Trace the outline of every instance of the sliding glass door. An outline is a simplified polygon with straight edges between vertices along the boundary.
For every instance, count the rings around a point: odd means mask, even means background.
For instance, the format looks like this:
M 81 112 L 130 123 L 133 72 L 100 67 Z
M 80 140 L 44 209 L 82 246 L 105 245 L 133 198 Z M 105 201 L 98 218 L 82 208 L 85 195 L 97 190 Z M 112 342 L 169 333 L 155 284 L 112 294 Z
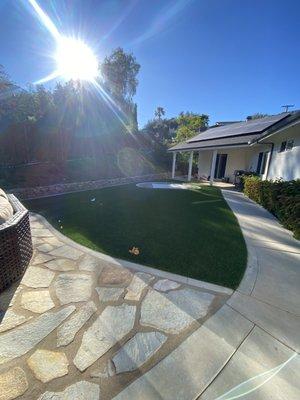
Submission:
M 227 159 L 227 154 L 217 154 L 216 164 L 215 168 L 214 177 L 216 179 L 220 179 L 224 178 L 225 174 Z

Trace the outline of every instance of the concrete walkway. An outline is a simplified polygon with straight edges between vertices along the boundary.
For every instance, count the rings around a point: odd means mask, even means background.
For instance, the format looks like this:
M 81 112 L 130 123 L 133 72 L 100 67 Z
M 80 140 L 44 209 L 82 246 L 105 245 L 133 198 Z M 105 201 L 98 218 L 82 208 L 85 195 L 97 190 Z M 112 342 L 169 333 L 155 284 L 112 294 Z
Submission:
M 213 400 L 220 400 L 240 398 L 258 400 L 276 399 L 300 400 L 300 358 L 298 354 L 300 343 L 300 243 L 294 239 L 288 231 L 281 227 L 275 218 L 262 208 L 246 198 L 240 193 L 224 190 L 223 195 L 238 219 L 244 235 L 249 253 L 246 273 L 238 289 L 221 309 L 220 309 L 175 350 L 147 373 L 133 383 L 117 396 L 115 400 L 131 400 L 135 399 L 150 400 L 158 399 L 171 400 L 190 400 L 194 399 Z

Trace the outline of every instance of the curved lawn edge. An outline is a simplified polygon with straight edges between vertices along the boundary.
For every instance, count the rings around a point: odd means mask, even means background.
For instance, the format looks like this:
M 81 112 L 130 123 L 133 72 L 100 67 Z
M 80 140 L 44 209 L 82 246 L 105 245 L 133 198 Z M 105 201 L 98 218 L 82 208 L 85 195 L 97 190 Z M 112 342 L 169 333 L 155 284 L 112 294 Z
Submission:
M 58 197 L 28 201 L 30 209 L 41 214 L 62 233 L 80 244 L 113 257 L 193 279 L 235 289 L 239 284 L 244 274 L 247 261 L 247 251 L 245 241 L 237 219 L 218 188 L 196 185 L 190 190 L 181 191 L 177 190 L 153 190 L 138 188 L 134 184 L 66 195 Z M 140 250 L 137 256 L 131 254 L 129 250 L 136 246 Z
M 161 278 L 173 280 L 183 284 L 212 291 L 221 293 L 229 296 L 233 293 L 232 289 L 219 285 L 187 277 L 177 274 L 140 264 L 114 257 L 90 248 L 75 241 L 60 232 L 41 214 L 30 212 L 31 215 L 41 222 L 62 242 L 86 253 L 92 256 L 116 265 L 122 267 L 131 269 L 131 270 L 154 274 Z

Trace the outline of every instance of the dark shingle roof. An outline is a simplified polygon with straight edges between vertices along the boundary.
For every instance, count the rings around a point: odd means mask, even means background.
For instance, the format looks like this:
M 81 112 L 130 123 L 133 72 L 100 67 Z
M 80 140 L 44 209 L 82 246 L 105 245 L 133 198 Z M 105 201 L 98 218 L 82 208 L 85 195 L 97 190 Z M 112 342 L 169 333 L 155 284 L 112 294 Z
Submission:
M 191 139 L 186 142 L 191 143 L 206 140 L 210 140 L 218 138 L 222 138 L 234 136 L 239 136 L 243 135 L 261 133 L 272 126 L 274 124 L 282 120 L 290 115 L 290 113 L 283 113 L 276 115 L 248 121 L 221 126 L 209 129 L 197 135 Z

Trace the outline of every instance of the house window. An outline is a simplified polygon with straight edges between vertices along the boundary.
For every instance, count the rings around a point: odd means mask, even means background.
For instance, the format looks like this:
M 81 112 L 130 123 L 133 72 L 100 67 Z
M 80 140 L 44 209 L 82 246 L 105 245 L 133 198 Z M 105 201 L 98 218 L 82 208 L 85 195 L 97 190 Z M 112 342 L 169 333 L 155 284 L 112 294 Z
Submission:
M 288 139 L 290 140 L 283 141 L 281 144 L 279 152 L 283 152 L 285 151 L 292 150 L 292 149 L 294 146 L 294 139 Z
M 286 147 L 287 141 L 284 141 L 281 143 L 280 152 L 284 152 L 286 149 Z
M 262 163 L 261 168 L 260 174 L 262 175 L 265 174 L 266 170 L 265 172 L 266 169 L 267 159 L 269 152 L 264 152 L 263 155 Z
M 256 171 L 256 173 L 261 175 L 265 174 L 266 166 L 267 162 L 267 158 L 269 153 L 268 151 L 266 152 L 260 152 L 258 156 L 258 161 Z
M 262 162 L 263 154 L 263 152 L 260 152 L 258 156 L 258 161 L 256 171 L 257 174 L 260 174 Z
M 294 146 L 294 141 L 295 140 L 291 139 L 289 141 L 288 139 L 286 146 L 286 150 L 292 150 L 292 149 Z

